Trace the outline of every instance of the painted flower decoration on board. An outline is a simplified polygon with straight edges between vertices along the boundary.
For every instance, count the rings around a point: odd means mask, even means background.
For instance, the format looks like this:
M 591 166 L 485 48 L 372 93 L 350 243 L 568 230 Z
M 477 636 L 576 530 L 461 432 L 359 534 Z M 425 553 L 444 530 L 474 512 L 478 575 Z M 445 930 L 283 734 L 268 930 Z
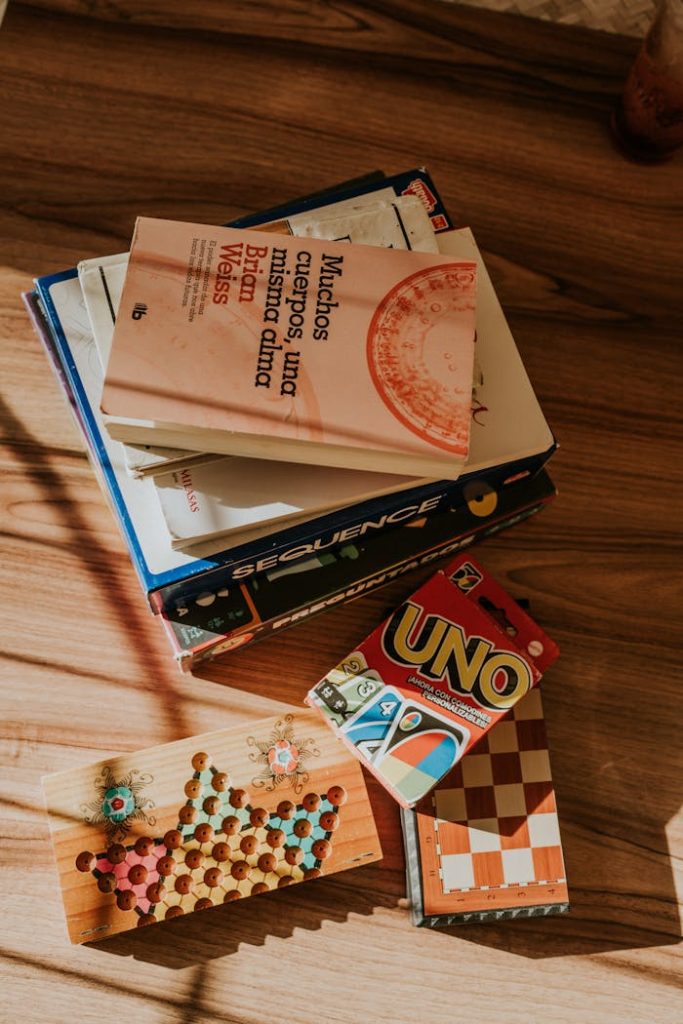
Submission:
M 113 841 L 120 841 L 126 836 L 134 820 L 142 821 L 154 826 L 156 819 L 148 813 L 155 806 L 153 801 L 143 795 L 143 789 L 153 782 L 153 776 L 133 769 L 121 778 L 115 777 L 110 766 L 106 766 L 94 782 L 97 798 L 81 806 L 81 811 L 87 824 L 102 825 L 108 838 Z
M 310 757 L 318 757 L 320 753 L 312 739 L 296 738 L 294 732 L 293 715 L 289 714 L 277 721 L 269 737 L 263 740 L 258 740 L 252 736 L 247 739 L 248 745 L 257 748 L 249 756 L 252 761 L 263 765 L 262 772 L 251 781 L 253 785 L 271 791 L 288 781 L 296 793 L 300 792 L 309 777 L 305 764 Z
M 103 815 L 110 821 L 117 825 L 122 823 L 132 814 L 135 809 L 135 799 L 131 790 L 127 786 L 119 785 L 109 789 L 105 792 L 101 807 Z
M 281 739 L 270 748 L 267 753 L 268 762 L 273 775 L 291 775 L 295 770 L 299 762 L 300 753 L 299 748 L 286 739 Z

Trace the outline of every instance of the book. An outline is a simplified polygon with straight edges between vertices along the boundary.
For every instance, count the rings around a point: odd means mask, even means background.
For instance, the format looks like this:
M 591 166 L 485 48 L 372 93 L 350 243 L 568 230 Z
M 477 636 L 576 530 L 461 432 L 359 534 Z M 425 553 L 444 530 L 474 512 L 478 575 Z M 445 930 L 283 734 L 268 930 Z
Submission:
M 371 244 L 394 248 L 436 252 L 438 248 L 432 224 L 423 198 L 413 194 L 397 195 L 385 188 L 380 192 L 360 193 L 337 203 L 330 201 L 335 192 L 328 191 L 319 200 L 320 206 L 311 206 L 304 212 L 288 220 L 269 221 L 267 213 L 256 227 L 260 230 L 283 230 L 295 236 L 309 235 L 361 244 Z M 78 272 L 96 343 L 105 373 L 108 364 L 113 332 L 128 264 L 128 253 L 113 256 L 84 260 L 79 263 Z M 124 450 L 127 466 L 134 475 L 172 471 L 209 461 L 215 457 L 213 453 L 198 453 L 150 445 L 126 445 Z
M 115 322 L 128 263 L 128 253 L 84 260 L 78 264 L 78 275 L 103 374 L 106 372 Z M 124 445 L 125 464 L 133 475 L 143 475 L 154 472 L 160 466 L 162 470 L 179 469 L 216 457 L 212 455 L 150 445 Z
M 535 688 L 517 703 L 505 720 L 494 727 L 415 810 L 401 810 L 406 860 L 407 889 L 413 925 L 434 927 L 563 913 L 569 910 L 569 897 L 540 689 Z
M 358 246 L 315 239 L 300 240 L 239 229 L 138 218 L 101 403 L 108 431 L 114 439 L 358 469 L 456 479 L 468 453 L 474 350 L 476 263 L 433 254 Z
M 306 465 L 240 457 L 228 457 L 154 477 L 154 484 L 173 549 L 184 549 L 221 538 L 227 543 L 231 535 L 239 539 L 244 532 L 260 524 L 283 524 L 291 520 L 300 521 L 359 502 L 414 487 L 422 482 L 404 476 Z
M 305 701 L 317 710 L 336 735 L 376 777 L 402 807 L 413 807 L 534 687 L 559 655 L 557 645 L 480 564 L 461 554 L 420 587 L 309 692 Z
M 289 628 L 328 609 L 377 590 L 402 575 L 469 546 L 535 515 L 551 502 L 557 492 L 544 469 L 532 476 L 525 476 L 496 492 L 488 489 L 486 506 L 478 501 L 466 502 L 451 510 L 431 512 L 413 519 L 393 530 L 354 539 L 332 548 L 314 551 L 302 559 L 286 562 L 227 586 L 206 589 L 194 597 L 183 596 L 164 602 L 163 590 L 152 595 L 152 603 L 158 603 L 165 632 L 181 671 L 188 671 L 201 662 L 248 645 L 269 635 Z
M 523 474 L 532 475 L 544 465 L 555 449 L 555 443 L 520 360 L 511 360 L 509 379 L 502 380 L 490 370 L 514 342 L 487 276 L 482 274 L 478 312 L 483 310 L 487 286 L 494 311 L 492 332 L 478 332 L 477 350 L 485 381 L 478 393 L 480 407 L 472 420 L 470 462 L 456 483 L 440 481 L 395 495 L 360 503 L 301 524 L 255 530 L 255 536 L 229 547 L 219 541 L 187 552 L 172 550 L 151 480 L 133 480 L 127 472 L 122 446 L 108 437 L 99 412 L 103 371 L 75 270 L 38 279 L 35 285 L 41 301 L 41 341 L 54 349 L 69 388 L 68 400 L 76 403 L 84 437 L 98 475 L 118 519 L 144 593 L 149 597 L 156 593 L 154 608 L 175 608 L 175 602 L 230 585 L 236 581 L 343 546 L 350 539 L 366 538 L 398 527 L 430 510 L 446 510 L 460 505 L 465 498 L 482 513 L 488 513 L 502 491 Z M 514 420 L 527 425 L 528 435 L 511 448 L 509 442 L 509 418 L 498 415 L 499 403 L 508 403 L 508 394 L 519 397 Z M 458 232 L 456 236 L 468 244 L 468 232 Z M 486 452 L 489 457 L 479 461 L 478 451 Z
M 158 925 L 183 915 L 216 907 L 229 928 L 230 908 L 221 905 L 381 860 L 382 852 L 361 768 L 308 710 L 293 708 L 277 715 L 112 758 L 43 777 L 42 784 L 69 935 L 73 944 L 90 941 L 142 926 Z

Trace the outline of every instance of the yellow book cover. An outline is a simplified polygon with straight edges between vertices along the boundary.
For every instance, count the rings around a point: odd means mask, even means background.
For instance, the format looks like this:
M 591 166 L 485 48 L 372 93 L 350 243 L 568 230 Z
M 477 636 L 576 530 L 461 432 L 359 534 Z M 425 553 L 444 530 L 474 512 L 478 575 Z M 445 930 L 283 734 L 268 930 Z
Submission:
M 404 251 L 146 218 L 137 221 L 101 404 L 110 434 L 118 440 L 409 475 L 457 478 L 468 453 L 474 349 L 476 263 L 438 254 Z

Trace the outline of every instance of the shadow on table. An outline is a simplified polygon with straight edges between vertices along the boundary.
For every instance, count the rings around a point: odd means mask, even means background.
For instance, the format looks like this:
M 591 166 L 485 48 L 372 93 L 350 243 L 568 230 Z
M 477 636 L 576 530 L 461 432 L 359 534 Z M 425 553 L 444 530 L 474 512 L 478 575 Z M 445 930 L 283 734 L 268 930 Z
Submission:
M 640 680 L 649 677 L 645 667 L 639 679 L 627 679 L 603 656 L 586 657 L 596 638 L 587 639 L 574 650 L 565 642 L 563 656 L 543 690 L 570 898 L 570 913 L 559 916 L 446 928 L 443 932 L 480 945 L 535 959 L 674 945 L 681 940 L 681 921 L 666 832 L 667 823 L 677 814 L 681 804 L 681 771 L 676 769 L 673 756 L 680 748 L 675 736 L 679 710 L 673 690 L 658 689 L 654 703 L 643 693 L 643 719 L 639 729 L 627 728 L 627 721 L 638 721 L 637 712 L 625 695 L 639 692 Z M 570 693 L 577 697 L 576 679 L 581 679 L 581 710 L 563 705 Z M 657 780 L 657 792 L 648 791 L 647 777 Z
M 190 914 L 159 926 L 154 925 L 118 935 L 90 946 L 105 952 L 176 969 L 209 962 L 236 953 L 243 945 L 262 946 L 272 940 L 291 939 L 296 944 L 296 930 L 317 931 L 327 922 L 342 923 L 352 915 L 371 916 L 375 909 L 397 907 L 397 897 L 378 892 L 373 882 L 378 868 L 356 868 L 345 882 L 330 878 L 292 887 L 285 891 L 252 897 L 228 905 Z
M 31 544 L 44 543 L 53 548 L 61 548 L 66 558 L 78 558 L 98 588 L 107 590 L 110 608 L 115 612 L 117 626 L 138 671 L 130 685 L 150 690 L 161 708 L 169 742 L 189 734 L 185 712 L 165 661 L 161 660 L 155 648 L 147 639 L 149 617 L 143 603 L 131 604 L 118 564 L 85 517 L 64 476 L 53 464 L 54 451 L 42 445 L 40 440 L 0 397 L 0 425 L 6 437 L 12 440 L 18 463 L 52 510 L 59 528 L 64 531 L 64 539 L 30 537 Z M 48 661 L 33 656 L 33 651 L 25 655 L 12 650 L 5 655 L 16 662 L 50 665 Z M 81 673 L 76 661 L 68 665 L 68 672 L 107 681 L 112 677 L 107 673 L 94 673 L 89 669 Z

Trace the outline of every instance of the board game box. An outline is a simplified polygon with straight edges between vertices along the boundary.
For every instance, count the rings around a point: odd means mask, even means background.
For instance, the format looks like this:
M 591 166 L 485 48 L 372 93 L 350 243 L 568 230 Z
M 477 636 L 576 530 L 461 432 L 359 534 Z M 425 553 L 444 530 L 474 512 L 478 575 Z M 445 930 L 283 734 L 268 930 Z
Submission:
M 414 811 L 402 810 L 408 893 L 414 925 L 430 927 L 562 913 L 569 909 L 568 890 L 540 691 L 537 687 L 516 704 L 509 716 L 491 730 Z
M 376 776 L 402 807 L 411 807 L 424 797 L 485 734 L 534 686 L 559 654 L 557 646 L 482 566 L 462 554 L 426 582 L 307 695 L 307 702 L 318 710 L 336 734 Z
M 467 492 L 469 500 L 452 510 L 419 516 L 393 531 L 365 538 L 359 537 L 344 544 L 316 549 L 312 547 L 305 558 L 287 562 L 231 586 L 207 589 L 192 598 L 152 595 L 160 602 L 161 620 L 177 661 L 183 672 L 222 653 L 241 648 L 273 632 L 279 632 L 329 608 L 371 592 L 403 574 L 455 552 L 537 513 L 555 497 L 555 487 L 544 469 L 531 478 L 524 477 L 498 492 L 482 481 Z
M 164 921 L 376 861 L 382 854 L 361 768 L 313 712 L 302 710 L 183 740 L 45 777 L 43 786 L 70 938 L 75 944 L 100 939 L 128 929 Z

